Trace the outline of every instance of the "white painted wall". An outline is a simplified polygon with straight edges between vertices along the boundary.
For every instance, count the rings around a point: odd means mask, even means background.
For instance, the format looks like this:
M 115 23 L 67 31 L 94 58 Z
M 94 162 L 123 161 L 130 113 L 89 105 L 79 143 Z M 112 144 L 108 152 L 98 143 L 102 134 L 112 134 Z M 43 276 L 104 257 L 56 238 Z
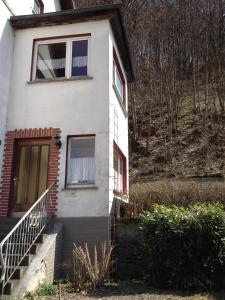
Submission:
M 13 58 L 13 70 L 8 113 L 7 130 L 31 128 L 58 127 L 62 130 L 62 144 L 60 160 L 59 194 L 58 207 L 58 217 L 65 217 L 104 216 L 108 215 L 109 205 L 109 108 L 109 40 L 110 26 L 108 20 L 83 23 L 19 30 L 15 34 L 15 48 Z M 59 36 L 63 35 L 80 34 L 83 33 L 91 33 L 90 59 L 91 61 L 91 74 L 94 79 L 56 82 L 28 83 L 30 76 L 32 49 L 33 39 L 56 35 Z M 96 134 L 96 189 L 90 189 L 64 190 L 66 157 L 66 141 L 67 135 L 78 135 L 81 134 Z
M 34 0 L 6 0 L 10 8 L 11 8 L 15 15 L 21 15 L 32 14 L 33 4 L 34 6 Z M 60 4 L 59 0 L 43 0 L 44 6 L 44 11 L 45 13 L 50 12 L 61 10 Z
M 6 124 L 7 109 L 9 98 L 9 88 L 11 80 L 11 75 L 12 61 L 14 46 L 14 31 L 11 26 L 9 19 L 12 14 L 2 0 L 0 0 L 0 143 L 0 175 L 2 168 L 2 159 L 3 153 Z M 34 0 L 5 0 L 15 15 L 31 14 Z M 44 0 L 45 12 L 50 12 L 58 10 L 61 10 L 60 4 L 59 0 Z
M 114 196 L 113 189 L 114 191 L 114 178 L 113 157 L 113 141 L 115 140 L 121 150 L 127 159 L 127 191 L 129 191 L 129 167 L 128 134 L 128 100 L 127 81 L 126 76 L 121 59 L 120 60 L 119 52 L 112 32 L 110 29 L 109 40 L 109 93 L 110 115 L 110 121 L 109 128 L 110 126 L 109 145 L 109 178 L 110 178 L 109 183 L 109 213 L 111 212 Z M 115 48 L 126 83 L 126 112 L 123 111 L 122 105 L 119 101 L 113 87 L 113 48 Z M 115 119 L 115 110 L 118 117 L 118 132 L 115 132 L 115 125 L 114 127 Z M 117 142 L 115 139 L 117 136 Z
M 1 175 L 2 163 L 2 159 L 4 144 L 5 133 L 6 127 L 6 119 L 7 109 L 9 94 L 9 89 L 11 74 L 12 57 L 13 53 L 14 33 L 8 20 L 10 13 L 2 1 L 0 0 L 0 139 L 1 143 L 0 148 L 0 173 Z

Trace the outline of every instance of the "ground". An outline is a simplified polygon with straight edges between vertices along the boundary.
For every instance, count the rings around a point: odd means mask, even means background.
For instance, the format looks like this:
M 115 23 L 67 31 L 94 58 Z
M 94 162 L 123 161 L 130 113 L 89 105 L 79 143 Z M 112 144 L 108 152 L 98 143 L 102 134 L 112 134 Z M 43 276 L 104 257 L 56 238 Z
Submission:
M 100 289 L 93 291 L 86 292 L 82 294 L 77 294 L 70 288 L 66 285 L 62 285 L 61 290 L 61 300 L 68 300 L 72 299 L 81 300 L 95 300 L 99 299 L 104 300 L 137 300 L 180 300 L 178 299 L 187 300 L 225 300 L 225 293 L 220 293 L 212 295 L 203 294 L 199 293 L 185 293 L 175 292 L 159 291 L 151 289 L 145 288 L 142 284 L 135 282 L 122 282 L 115 284 L 109 284 Z M 44 300 L 55 300 L 60 298 L 57 296 L 53 296 L 51 297 L 43 297 L 37 299 Z

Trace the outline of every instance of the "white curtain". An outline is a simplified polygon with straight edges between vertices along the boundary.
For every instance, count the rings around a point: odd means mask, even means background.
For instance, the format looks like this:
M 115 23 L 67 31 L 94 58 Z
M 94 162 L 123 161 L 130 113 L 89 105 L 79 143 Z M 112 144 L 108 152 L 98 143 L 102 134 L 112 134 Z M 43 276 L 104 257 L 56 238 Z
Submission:
M 94 182 L 95 178 L 95 158 L 93 157 L 84 157 L 82 158 L 71 158 L 70 161 L 70 169 L 69 167 L 70 173 L 69 171 L 70 175 L 69 177 L 70 179 L 70 183 Z

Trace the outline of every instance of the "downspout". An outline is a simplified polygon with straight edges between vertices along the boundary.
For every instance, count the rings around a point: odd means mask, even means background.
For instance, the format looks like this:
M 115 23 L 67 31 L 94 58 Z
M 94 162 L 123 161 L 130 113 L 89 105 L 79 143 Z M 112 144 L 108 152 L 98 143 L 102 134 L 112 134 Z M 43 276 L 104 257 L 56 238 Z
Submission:
M 13 10 L 10 6 L 7 0 L 2 0 L 2 1 L 5 5 L 9 11 L 12 15 L 13 16 L 15 16 L 15 14 Z

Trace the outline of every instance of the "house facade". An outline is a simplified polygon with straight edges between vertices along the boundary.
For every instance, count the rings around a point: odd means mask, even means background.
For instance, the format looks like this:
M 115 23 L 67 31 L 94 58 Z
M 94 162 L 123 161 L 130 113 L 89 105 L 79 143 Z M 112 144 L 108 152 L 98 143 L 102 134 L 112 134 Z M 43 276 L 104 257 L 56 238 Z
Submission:
M 52 183 L 56 183 L 51 194 L 49 210 L 56 220 L 62 222 L 64 227 L 64 237 L 63 251 L 64 261 L 71 256 L 72 243 L 93 245 L 112 238 L 112 217 L 117 214 L 121 201 L 128 201 L 128 100 L 127 83 L 133 80 L 132 67 L 123 19 L 122 7 L 118 5 L 110 5 L 80 9 L 75 9 L 74 1 L 51 1 L 11 1 L 19 12 L 13 16 L 8 2 L 0 1 L 0 10 L 5 19 L 1 25 L 2 33 L 0 45 L 1 100 L 0 107 L 0 169 L 2 173 L 0 201 L 0 218 L 13 217 L 22 217 Z M 19 2 L 30 3 L 22 11 L 16 6 Z

